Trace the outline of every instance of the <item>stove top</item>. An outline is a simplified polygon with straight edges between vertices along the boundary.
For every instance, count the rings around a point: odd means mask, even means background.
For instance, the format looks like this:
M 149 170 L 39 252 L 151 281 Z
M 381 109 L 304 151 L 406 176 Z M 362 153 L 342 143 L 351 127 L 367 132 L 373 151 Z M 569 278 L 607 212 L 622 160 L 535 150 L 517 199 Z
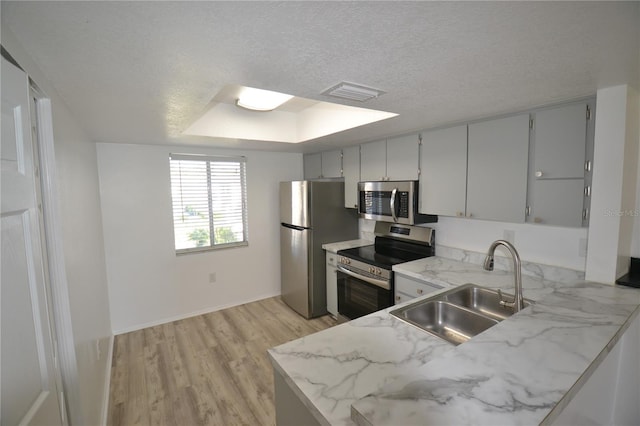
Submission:
M 433 247 L 410 243 L 382 237 L 377 237 L 374 245 L 365 246 L 342 250 L 338 251 L 338 255 L 351 258 L 387 270 L 391 270 L 393 265 L 433 256 Z

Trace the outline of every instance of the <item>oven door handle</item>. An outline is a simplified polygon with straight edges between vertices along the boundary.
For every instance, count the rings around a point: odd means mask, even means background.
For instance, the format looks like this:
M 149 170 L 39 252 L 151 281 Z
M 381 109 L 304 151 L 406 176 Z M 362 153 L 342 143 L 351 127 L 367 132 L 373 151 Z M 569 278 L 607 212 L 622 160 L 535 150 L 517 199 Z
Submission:
M 390 201 L 390 206 L 392 217 L 394 222 L 398 222 L 398 218 L 397 220 L 395 205 L 398 188 L 394 188 L 392 191 Z
M 391 289 L 390 283 L 385 280 L 381 280 L 360 275 L 344 268 L 338 264 L 337 270 L 347 275 L 352 277 L 369 283 L 387 290 Z

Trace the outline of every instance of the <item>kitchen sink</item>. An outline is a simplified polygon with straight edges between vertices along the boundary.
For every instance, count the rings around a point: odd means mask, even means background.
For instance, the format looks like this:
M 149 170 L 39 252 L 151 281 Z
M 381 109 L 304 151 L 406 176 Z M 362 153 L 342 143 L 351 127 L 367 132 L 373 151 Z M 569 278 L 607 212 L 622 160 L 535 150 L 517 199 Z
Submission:
M 455 345 L 463 343 L 486 330 L 514 313 L 513 308 L 505 307 L 500 304 L 500 297 L 497 291 L 472 284 L 465 285 L 392 311 L 389 313 L 397 318 Z M 507 294 L 501 294 L 506 301 L 512 301 L 515 296 Z M 525 299 L 525 307 L 529 306 L 534 302 Z
M 400 309 L 398 313 L 390 312 L 397 317 L 445 340 L 456 345 L 460 344 L 496 324 L 498 321 L 478 314 L 445 301 L 435 300 Z
M 471 310 L 500 321 L 514 314 L 514 308 L 500 305 L 500 297 L 497 291 L 472 284 L 466 284 L 449 292 L 439 295 L 444 300 Z M 502 293 L 503 299 L 508 302 L 513 302 L 515 296 L 508 294 Z M 524 307 L 530 306 L 532 302 L 526 298 L 524 301 Z

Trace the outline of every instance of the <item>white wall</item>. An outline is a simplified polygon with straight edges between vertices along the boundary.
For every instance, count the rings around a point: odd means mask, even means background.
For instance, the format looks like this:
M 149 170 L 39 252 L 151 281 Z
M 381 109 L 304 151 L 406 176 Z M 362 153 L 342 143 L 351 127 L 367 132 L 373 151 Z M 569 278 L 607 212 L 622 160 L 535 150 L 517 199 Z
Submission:
M 594 153 L 594 165 L 589 236 L 590 245 L 587 260 L 586 278 L 590 280 L 606 283 L 614 283 L 616 279 L 628 271 L 634 223 L 633 211 L 636 205 L 635 199 L 637 191 L 638 125 L 638 101 L 637 92 L 627 84 L 598 90 Z
M 108 380 L 109 368 L 107 356 L 111 334 L 104 253 L 95 145 L 77 123 L 39 68 L 22 48 L 4 24 L 2 30 L 2 44 L 52 101 L 59 202 L 62 223 L 63 245 L 70 303 L 72 324 L 78 375 L 77 379 L 80 401 L 70 401 L 71 418 L 86 424 L 101 424 L 105 401 L 105 384 Z
M 636 195 L 636 206 L 634 211 L 635 221 L 632 238 L 631 249 L 631 256 L 636 258 L 640 258 L 640 149 L 638 151 L 638 173 L 636 186 L 637 190 Z M 639 96 L 638 101 L 639 104 L 637 108 L 640 110 L 640 98 Z M 640 135 L 640 133 L 638 139 L 638 144 L 640 148 Z
M 105 144 L 98 143 L 98 157 L 112 325 L 116 334 L 197 314 L 280 294 L 279 201 L 279 182 L 302 178 L 302 154 L 271 153 L 255 151 L 241 152 L 226 150 L 142 145 Z M 249 246 L 176 256 L 174 248 L 168 156 L 171 152 L 232 155 L 246 155 L 247 162 Z M 209 273 L 216 273 L 216 283 L 209 283 Z

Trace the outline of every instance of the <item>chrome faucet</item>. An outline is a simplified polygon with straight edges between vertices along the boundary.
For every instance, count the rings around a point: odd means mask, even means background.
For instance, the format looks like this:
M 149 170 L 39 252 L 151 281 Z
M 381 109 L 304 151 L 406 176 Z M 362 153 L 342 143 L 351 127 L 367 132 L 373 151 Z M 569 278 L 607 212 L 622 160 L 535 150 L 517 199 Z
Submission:
M 501 290 L 498 290 L 498 294 L 500 299 L 500 305 L 503 306 L 513 308 L 515 312 L 518 312 L 524 308 L 524 302 L 522 286 L 521 269 L 521 262 L 519 254 L 513 245 L 507 241 L 503 240 L 496 240 L 490 246 L 484 261 L 483 268 L 488 271 L 492 271 L 494 268 L 494 253 L 496 248 L 501 245 L 507 248 L 513 258 L 515 281 L 515 298 L 513 302 L 509 302 L 503 299 Z

